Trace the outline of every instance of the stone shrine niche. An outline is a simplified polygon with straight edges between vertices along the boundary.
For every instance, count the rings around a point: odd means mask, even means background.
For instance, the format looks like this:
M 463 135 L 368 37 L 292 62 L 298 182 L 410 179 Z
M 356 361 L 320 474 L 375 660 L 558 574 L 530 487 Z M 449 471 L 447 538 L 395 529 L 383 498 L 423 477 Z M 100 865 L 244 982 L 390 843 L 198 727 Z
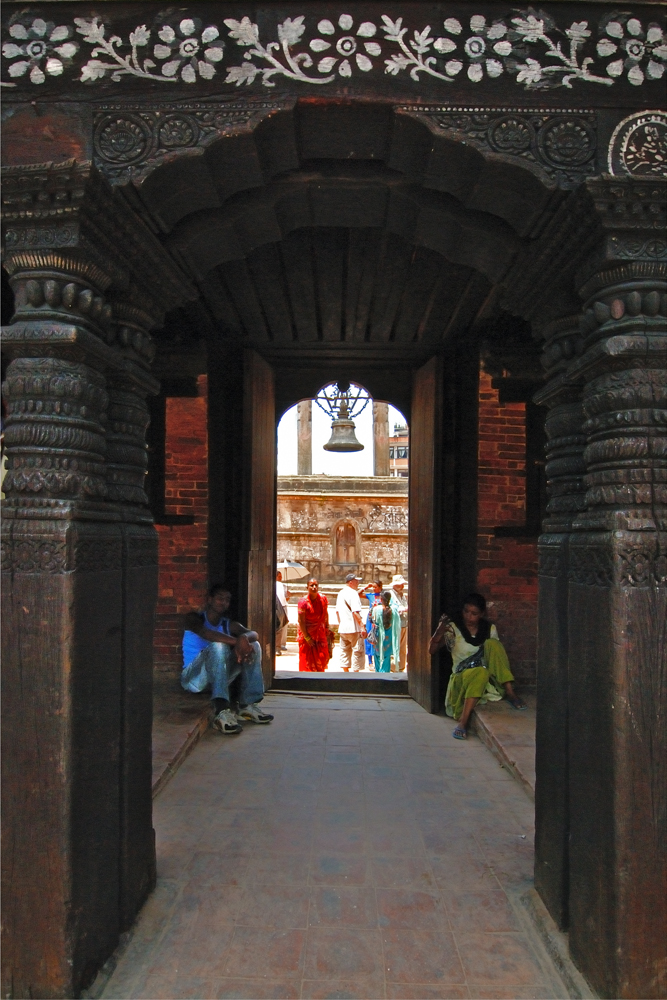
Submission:
M 337 525 L 334 535 L 335 541 L 335 562 L 340 565 L 356 565 L 357 557 L 356 530 L 354 524 L 348 521 Z
M 343 582 L 348 572 L 354 571 L 365 580 L 380 579 L 387 584 L 395 573 L 408 574 L 408 479 L 385 477 L 359 477 L 296 476 L 278 478 L 277 531 L 277 560 L 292 559 L 302 563 L 323 585 Z

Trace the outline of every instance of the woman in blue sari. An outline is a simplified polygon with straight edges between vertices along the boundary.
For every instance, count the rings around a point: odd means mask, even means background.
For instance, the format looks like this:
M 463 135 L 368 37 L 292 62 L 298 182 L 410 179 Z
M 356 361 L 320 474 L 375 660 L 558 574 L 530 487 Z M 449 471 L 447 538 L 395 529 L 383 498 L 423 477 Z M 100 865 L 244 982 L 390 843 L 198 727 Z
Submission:
M 385 590 L 381 595 L 381 602 L 371 609 L 371 618 L 376 638 L 374 645 L 374 664 L 376 672 L 390 672 L 392 656 L 398 662 L 400 643 L 400 616 L 395 606 L 393 606 L 391 592 Z
M 368 635 L 370 635 L 372 626 L 372 620 L 371 616 L 372 608 L 381 602 L 381 594 L 383 587 L 381 581 L 374 581 L 367 586 L 362 592 L 362 596 L 365 596 L 370 605 L 365 624 L 366 625 L 367 637 L 365 641 L 365 653 L 368 659 L 368 670 L 374 670 L 374 646 L 369 642 Z

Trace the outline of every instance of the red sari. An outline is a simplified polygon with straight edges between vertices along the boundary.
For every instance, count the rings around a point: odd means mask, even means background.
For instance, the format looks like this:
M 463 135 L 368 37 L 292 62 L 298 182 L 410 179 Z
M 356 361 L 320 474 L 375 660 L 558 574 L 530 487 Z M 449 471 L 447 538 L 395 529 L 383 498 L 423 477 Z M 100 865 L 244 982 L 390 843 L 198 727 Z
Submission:
M 326 670 L 329 660 L 329 649 L 327 640 L 328 620 L 328 601 L 326 596 L 318 593 L 314 598 L 308 595 L 298 602 L 298 615 L 304 617 L 307 630 L 312 642 L 307 644 L 300 627 L 298 631 L 299 659 L 299 671 L 314 672 L 322 672 Z

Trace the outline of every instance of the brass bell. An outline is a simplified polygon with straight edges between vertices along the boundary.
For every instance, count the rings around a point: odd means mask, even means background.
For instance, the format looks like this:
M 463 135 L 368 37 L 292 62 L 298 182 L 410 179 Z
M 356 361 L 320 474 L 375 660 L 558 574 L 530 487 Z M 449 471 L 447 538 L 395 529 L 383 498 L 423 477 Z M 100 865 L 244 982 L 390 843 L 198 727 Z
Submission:
M 355 423 L 348 415 L 348 401 L 344 398 L 340 400 L 338 417 L 332 421 L 332 433 L 329 441 L 323 446 L 324 450 L 336 452 L 356 452 L 364 449 L 364 445 L 357 440 L 355 433 Z

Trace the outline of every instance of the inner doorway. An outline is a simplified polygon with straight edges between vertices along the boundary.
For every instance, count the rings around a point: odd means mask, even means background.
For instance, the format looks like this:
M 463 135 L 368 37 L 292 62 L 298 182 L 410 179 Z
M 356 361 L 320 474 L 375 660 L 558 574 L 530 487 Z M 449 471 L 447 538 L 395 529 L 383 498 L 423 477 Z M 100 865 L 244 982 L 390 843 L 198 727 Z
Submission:
M 325 671 L 328 690 L 334 680 L 403 680 L 401 691 L 405 688 L 408 638 L 408 502 L 409 436 L 406 416 L 389 402 L 374 399 L 356 382 L 323 386 L 314 399 L 303 399 L 283 413 L 278 425 L 276 539 L 279 601 L 289 598 L 284 608 L 289 620 L 277 633 L 275 660 L 276 679 L 281 685 L 297 671 L 299 684 L 320 679 Z M 355 656 L 345 655 L 338 637 L 340 623 L 336 608 L 339 593 L 360 607 L 360 620 L 372 632 L 371 608 L 381 601 L 381 593 L 390 594 L 391 609 L 382 619 L 381 635 L 375 645 L 360 637 Z M 299 605 L 308 614 L 320 642 L 311 645 L 299 636 Z M 318 593 L 308 598 L 308 581 L 318 580 Z M 351 587 L 357 590 L 358 598 L 343 589 L 352 575 Z M 330 651 L 322 629 L 326 617 Z
M 409 480 L 409 505 L 408 544 L 410 553 L 418 556 L 416 566 L 412 557 L 408 572 L 408 589 L 410 593 L 410 634 L 411 666 L 408 676 L 408 691 L 427 711 L 436 711 L 440 701 L 437 675 L 432 671 L 427 649 L 434 616 L 440 604 L 440 510 L 436 511 L 436 498 L 439 490 L 442 425 L 442 379 L 440 358 L 434 357 L 411 373 L 410 380 L 400 393 L 401 411 L 409 422 L 411 408 L 415 411 L 411 424 L 411 474 Z M 259 633 L 264 652 L 266 687 L 273 685 L 275 637 L 275 578 L 268 568 L 275 568 L 277 561 L 275 516 L 276 506 L 276 414 L 281 410 L 275 386 L 295 385 L 294 366 L 281 357 L 281 364 L 273 366 L 255 351 L 247 349 L 244 367 L 246 464 L 248 497 L 247 616 Z M 386 361 L 381 369 L 368 362 L 362 376 L 372 396 L 375 382 L 378 386 L 388 383 Z M 313 398 L 323 383 L 322 370 L 315 368 L 308 373 L 312 390 L 296 398 Z M 397 368 L 400 358 L 393 361 Z

